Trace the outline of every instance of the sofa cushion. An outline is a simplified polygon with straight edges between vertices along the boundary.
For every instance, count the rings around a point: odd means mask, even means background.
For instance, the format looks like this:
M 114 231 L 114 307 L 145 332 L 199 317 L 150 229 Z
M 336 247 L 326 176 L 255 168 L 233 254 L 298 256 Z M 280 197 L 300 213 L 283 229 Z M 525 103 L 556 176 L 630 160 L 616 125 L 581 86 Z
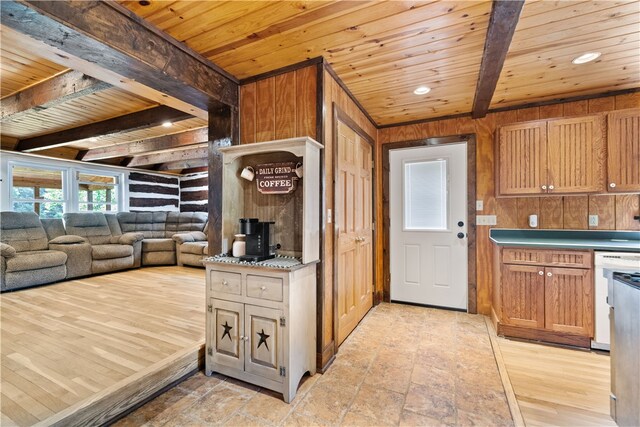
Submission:
M 175 251 L 175 244 L 173 240 L 169 238 L 161 238 L 156 239 L 144 239 L 142 242 L 142 248 L 143 252 L 173 251 Z
M 117 214 L 118 221 L 123 232 L 142 232 L 145 238 L 164 238 L 166 226 L 167 212 L 158 211 L 160 212 L 121 212 Z
M 102 260 L 118 258 L 127 257 L 133 255 L 133 247 L 129 245 L 111 244 L 105 245 L 92 245 L 92 258 L 95 260 Z
M 181 245 L 180 248 L 181 253 L 187 253 L 197 255 L 206 255 L 208 251 L 208 242 L 189 242 Z
M 49 241 L 49 244 L 70 244 L 83 243 L 87 241 L 82 237 L 74 235 L 66 235 L 62 236 L 59 236 Z
M 60 236 L 64 236 L 66 233 L 64 226 L 63 220 L 60 218 L 42 218 L 40 221 L 44 228 L 48 238 L 50 240 Z
M 48 249 L 48 238 L 37 214 L 33 212 L 17 212 L 5 211 L 0 214 L 0 241 L 13 247 L 18 252 L 44 250 Z
M 67 256 L 64 252 L 49 250 L 45 250 L 43 251 L 25 251 L 17 253 L 15 257 L 6 259 L 6 271 L 9 272 L 32 270 L 47 268 L 56 267 L 66 264 Z
M 209 215 L 205 212 L 168 212 L 166 224 L 166 237 L 172 237 L 174 234 L 195 231 L 203 231 Z
M 65 223 L 65 227 L 68 234 L 78 235 L 84 237 L 93 245 L 101 245 L 111 243 L 112 233 L 108 225 L 106 217 L 103 213 L 95 212 L 91 213 L 66 213 L 63 215 Z

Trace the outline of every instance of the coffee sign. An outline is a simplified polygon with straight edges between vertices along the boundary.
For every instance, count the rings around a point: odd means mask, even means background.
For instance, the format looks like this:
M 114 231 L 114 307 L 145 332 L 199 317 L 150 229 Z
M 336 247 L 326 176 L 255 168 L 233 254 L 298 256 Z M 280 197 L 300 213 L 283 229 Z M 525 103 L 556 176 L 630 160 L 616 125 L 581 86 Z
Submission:
M 256 184 L 259 191 L 264 194 L 287 194 L 293 192 L 297 186 L 298 177 L 296 173 L 296 162 L 281 162 L 279 163 L 272 163 L 257 165 L 255 167 Z

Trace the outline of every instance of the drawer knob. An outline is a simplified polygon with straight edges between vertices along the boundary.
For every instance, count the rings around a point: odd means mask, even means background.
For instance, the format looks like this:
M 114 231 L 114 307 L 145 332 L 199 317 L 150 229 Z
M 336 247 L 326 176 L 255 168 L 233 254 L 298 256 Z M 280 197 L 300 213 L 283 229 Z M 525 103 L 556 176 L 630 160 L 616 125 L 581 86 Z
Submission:
M 554 188 L 554 186 L 553 185 L 549 185 L 548 189 L 549 187 L 549 190 L 553 190 Z
M 550 277 L 552 276 L 552 273 L 551 272 L 547 272 L 547 276 Z
M 226 280 L 222 280 L 222 285 L 224 286 L 228 286 L 228 282 Z
M 543 274 L 544 276 L 544 272 L 543 271 L 539 271 L 538 274 L 542 276 Z
M 267 289 L 266 286 L 261 286 L 260 289 L 261 291 L 265 291 Z
M 610 189 L 611 188 L 615 188 L 616 186 L 616 184 L 612 182 L 612 183 L 609 184 Z
M 542 185 L 541 188 L 542 190 L 546 190 L 547 188 L 547 186 L 546 185 Z

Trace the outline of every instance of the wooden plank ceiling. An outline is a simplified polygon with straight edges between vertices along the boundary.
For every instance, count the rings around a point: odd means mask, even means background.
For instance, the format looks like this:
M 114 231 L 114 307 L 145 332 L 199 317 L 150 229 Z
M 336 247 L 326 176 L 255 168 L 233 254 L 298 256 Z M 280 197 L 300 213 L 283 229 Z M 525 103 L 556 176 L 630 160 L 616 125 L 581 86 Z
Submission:
M 248 78 L 311 58 L 323 56 L 379 126 L 471 112 L 478 80 L 492 7 L 489 1 L 152 1 L 117 1 L 123 6 L 239 79 Z M 640 87 L 640 9 L 638 1 L 531 1 L 525 3 L 490 105 L 493 109 Z M 16 141 L 74 128 L 157 107 L 158 103 L 127 92 L 122 89 L 107 85 L 85 95 L 2 119 L 3 147 L 14 148 Z M 169 156 L 148 156 L 150 152 L 170 150 L 174 145 L 184 151 L 181 160 L 200 155 L 205 119 L 190 118 L 176 122 L 170 129 L 152 123 L 145 128 L 65 142 L 64 146 L 40 152 L 119 164 L 136 164 Z M 21 34 L 2 26 L 1 68 L 1 96 L 6 102 L 11 96 L 65 73 L 68 69 L 41 57 L 33 49 L 21 48 Z M 590 50 L 603 54 L 597 61 L 575 66 L 570 60 Z M 417 96 L 412 92 L 420 85 L 430 86 L 432 92 Z M 125 144 L 132 144 L 131 156 L 123 156 Z M 120 148 L 105 154 L 104 148 L 116 145 Z M 171 166 L 156 164 L 147 166 L 163 170 Z M 133 155 L 146 156 L 137 160 L 130 159 Z M 183 162 L 172 162 L 177 167 Z

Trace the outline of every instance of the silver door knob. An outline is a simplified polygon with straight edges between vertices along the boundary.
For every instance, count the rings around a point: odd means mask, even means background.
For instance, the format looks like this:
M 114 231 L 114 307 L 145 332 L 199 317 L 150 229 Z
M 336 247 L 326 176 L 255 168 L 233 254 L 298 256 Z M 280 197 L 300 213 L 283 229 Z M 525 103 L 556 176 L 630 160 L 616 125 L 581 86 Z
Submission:
M 546 185 L 542 185 L 541 188 L 543 190 L 547 190 L 547 186 Z
M 547 272 L 547 276 L 550 277 L 552 276 L 552 273 L 551 272 Z
M 553 185 L 549 185 L 548 189 L 549 187 L 549 190 L 553 190 L 554 188 L 554 186 Z
M 543 274 L 544 276 L 544 272 L 543 271 L 539 271 L 538 274 L 542 276 Z
M 616 184 L 612 182 L 612 183 L 609 184 L 610 189 L 611 188 L 615 188 L 616 186 Z

